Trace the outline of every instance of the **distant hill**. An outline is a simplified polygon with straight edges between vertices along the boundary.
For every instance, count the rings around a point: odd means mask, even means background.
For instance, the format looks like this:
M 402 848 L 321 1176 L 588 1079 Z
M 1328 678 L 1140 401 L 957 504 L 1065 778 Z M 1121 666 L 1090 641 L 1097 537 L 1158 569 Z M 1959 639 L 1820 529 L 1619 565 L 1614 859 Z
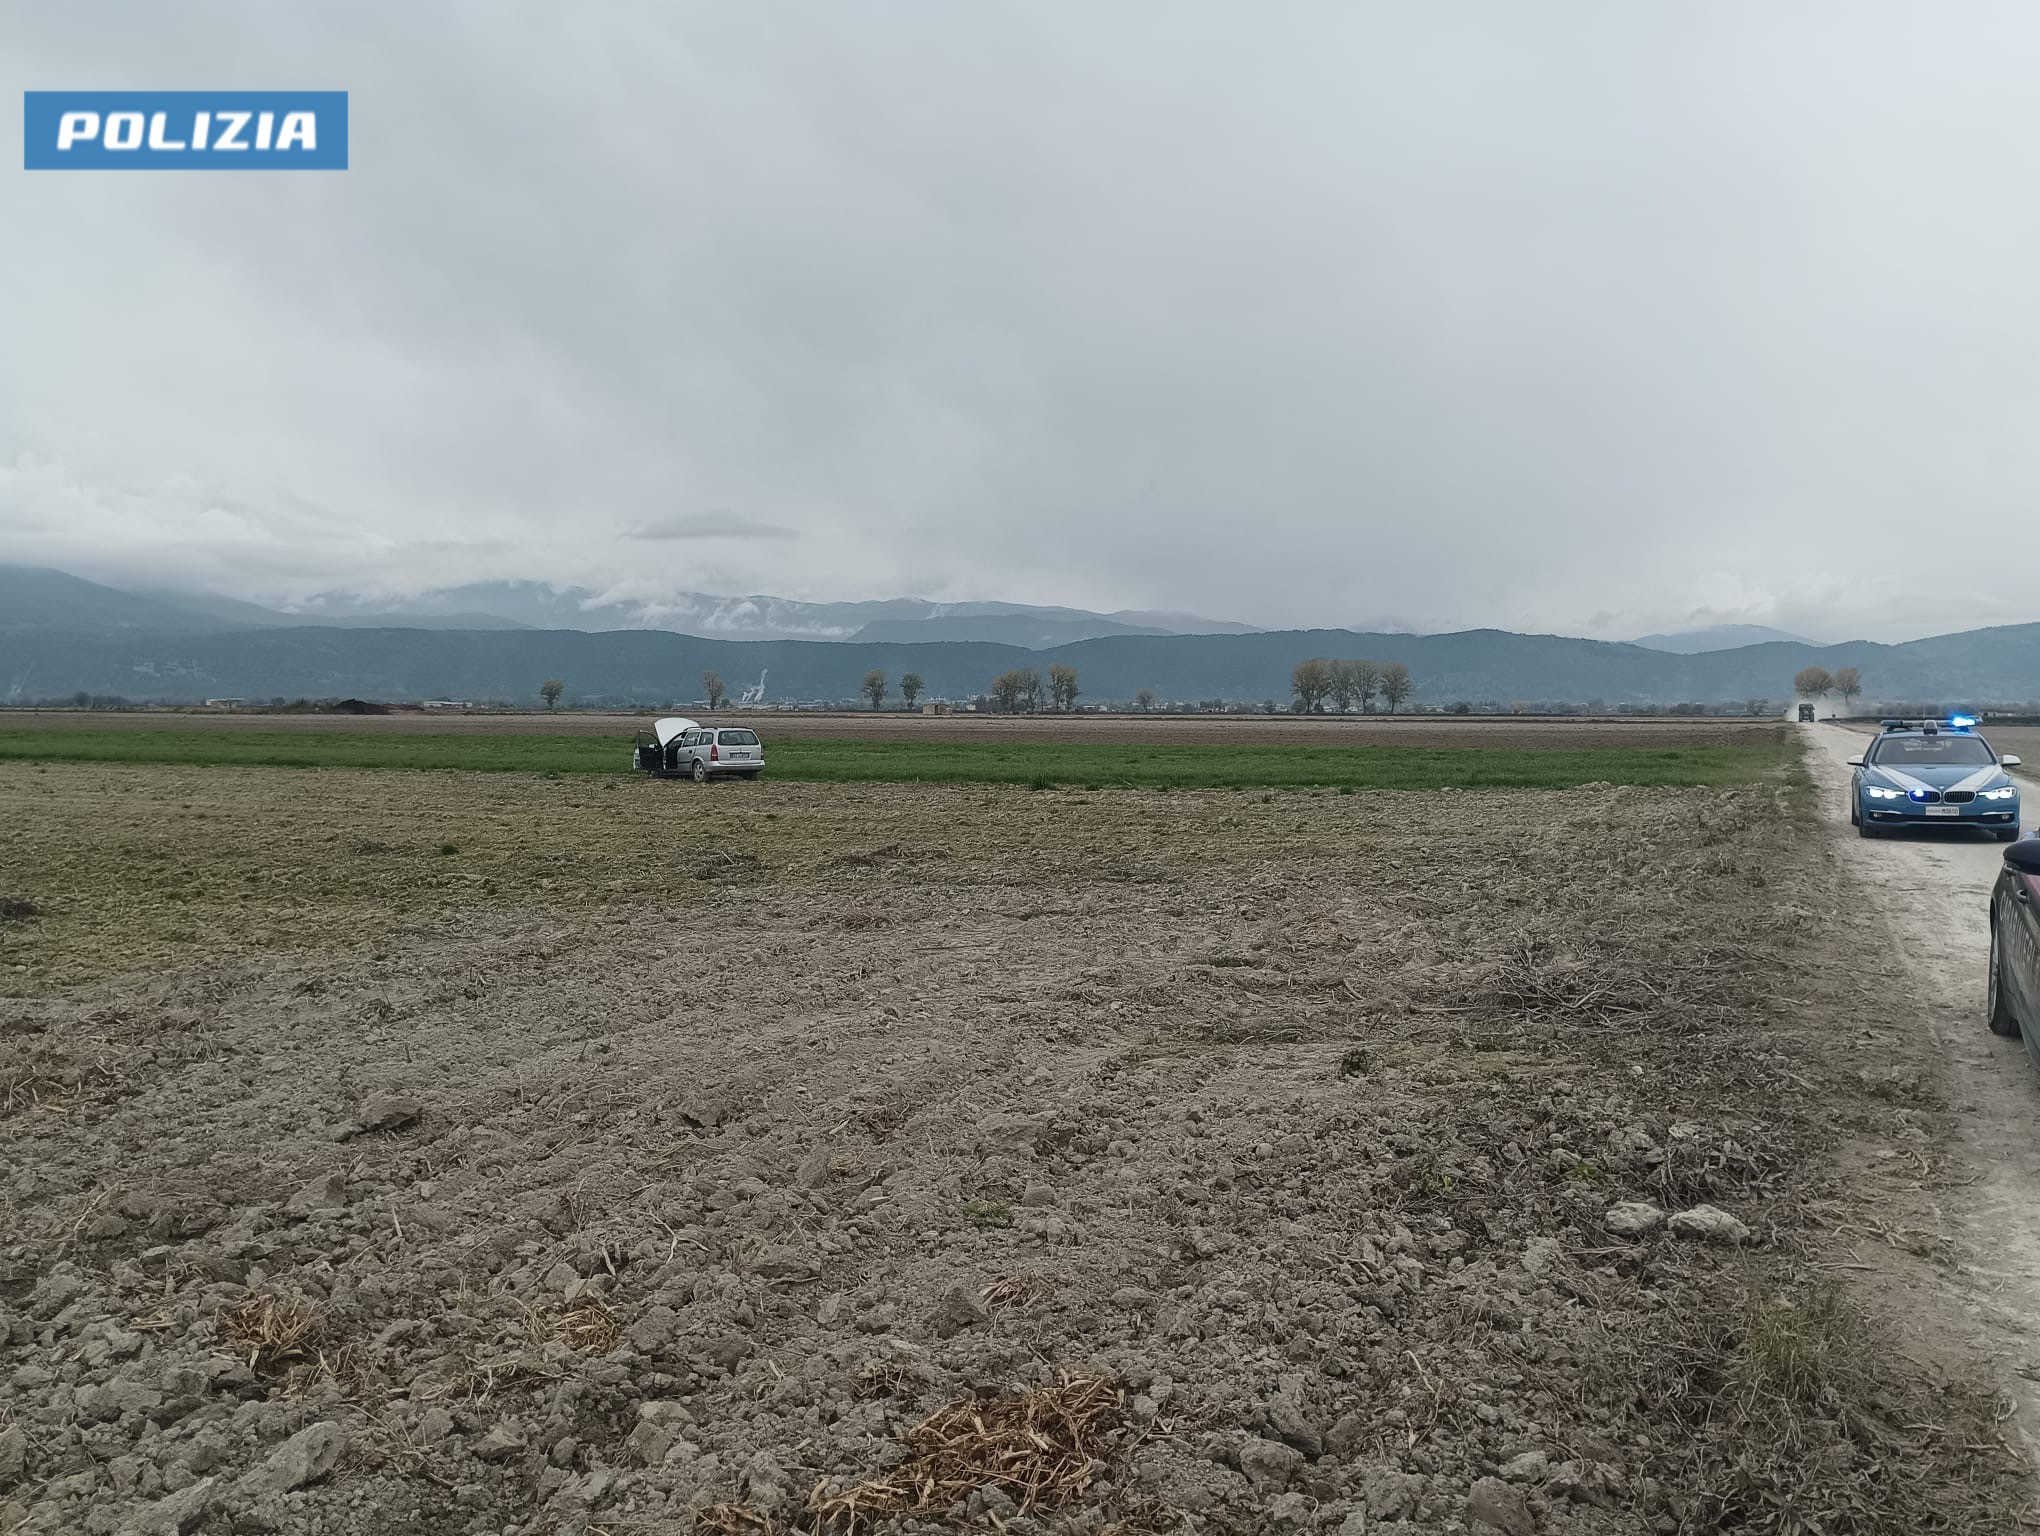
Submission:
M 135 595 L 184 610 L 197 616 L 227 620 L 234 623 L 276 627 L 318 625 L 337 627 L 401 627 L 406 628 L 500 630 L 532 627 L 488 613 L 463 613 L 400 615 L 385 611 L 339 617 L 282 610 L 213 594 L 195 594 L 144 590 Z
M 973 641 L 920 644 L 718 640 L 649 631 L 594 633 L 561 630 L 473 631 L 315 627 L 157 631 L 18 624 L 0 628 L 0 699 L 61 696 L 78 690 L 141 699 L 191 699 L 212 696 L 347 696 L 391 700 L 443 697 L 532 701 L 543 679 L 562 678 L 572 700 L 600 699 L 650 704 L 697 699 L 704 669 L 739 683 L 770 669 L 770 699 L 851 700 L 866 669 L 920 673 L 931 697 L 965 698 L 981 692 L 1003 670 L 1063 663 L 1077 667 L 1086 701 L 1125 700 L 1149 686 L 1165 700 L 1287 700 L 1293 664 L 1309 656 L 1361 656 L 1407 663 L 1418 682 L 1415 703 L 1547 701 L 1656 703 L 1787 700 L 1794 672 L 1810 663 L 1861 668 L 1865 701 L 1944 699 L 1974 703 L 2022 703 L 2040 697 L 2040 624 L 2010 626 L 1891 645 L 1855 641 L 1822 648 L 1781 642 L 1684 656 L 1626 644 L 1488 630 L 1420 636 L 1318 630 L 1222 635 L 1121 635 L 1089 639 L 1045 650 Z
M 238 621 L 203 615 L 156 599 L 140 597 L 52 569 L 0 565 L 0 631 L 47 629 L 102 631 L 144 630 L 159 633 L 239 627 Z
M 299 614 L 316 622 L 345 622 L 361 618 L 406 625 L 414 618 L 462 614 L 497 614 L 526 627 L 588 631 L 660 630 L 709 638 L 847 640 L 904 636 L 903 625 L 928 624 L 924 639 L 987 639 L 1022 645 L 1062 643 L 1094 634 L 1244 632 L 1249 628 L 1187 615 L 1105 615 L 1081 609 L 994 602 L 941 603 L 911 598 L 819 604 L 767 595 L 729 596 L 685 591 L 654 598 L 603 601 L 593 590 L 530 581 L 499 581 L 464 585 L 403 597 L 369 597 L 343 592 L 321 594 L 296 607 Z
M 1257 626 L 1229 621 L 1213 620 L 1196 615 L 1177 611 L 1116 610 L 1104 617 L 1129 626 L 1138 631 L 1157 631 L 1180 634 L 1242 634 L 1260 632 Z
M 920 673 L 931 697 L 970 698 L 1011 667 L 1076 666 L 1086 701 L 1124 701 L 1148 687 L 1165 700 L 1287 701 L 1292 667 L 1311 655 L 1404 661 L 1418 682 L 1415 703 L 1658 703 L 1787 700 L 1794 672 L 1807 664 L 1861 669 L 1865 704 L 1942 699 L 1980 705 L 2040 701 L 2040 624 L 2009 626 L 1888 645 L 1856 641 L 1822 647 L 1791 639 L 1685 653 L 1628 644 L 1480 629 L 1441 636 L 1325 630 L 1191 634 L 1155 632 L 1083 610 L 992 603 L 939 605 L 913 600 L 852 604 L 782 604 L 774 598 L 710 600 L 763 606 L 749 617 L 767 629 L 794 622 L 854 629 L 817 638 L 714 638 L 641 627 L 604 631 L 530 625 L 527 614 L 564 618 L 569 590 L 514 582 L 450 589 L 462 599 L 493 604 L 390 617 L 373 610 L 283 613 L 230 599 L 131 594 L 53 570 L 0 566 L 0 701 L 88 693 L 174 701 L 216 696 L 529 699 L 548 676 L 567 682 L 571 698 L 653 703 L 695 699 L 704 669 L 741 683 L 768 669 L 771 700 L 852 700 L 867 669 Z M 524 612 L 505 616 L 493 603 L 522 603 Z
M 868 624 L 849 637 L 850 642 L 926 643 L 944 641 L 978 641 L 1039 649 L 1112 635 L 1172 633 L 1165 628 L 1137 626 L 1102 617 L 1058 619 L 1022 614 L 970 616 L 940 616 L 903 620 L 883 620 Z
M 1690 655 L 1774 642 L 1808 645 L 1817 644 L 1802 637 L 1761 625 L 1748 624 L 1713 625 L 1699 630 L 1641 636 L 1632 643 L 1645 648 L 1682 655 Z
M 1082 609 L 996 602 L 936 603 L 918 598 L 816 604 L 764 595 L 734 597 L 682 591 L 660 599 L 603 601 L 589 589 L 526 580 L 475 583 L 408 596 L 378 597 L 331 591 L 281 609 L 213 593 L 152 589 L 129 593 L 52 570 L 1 567 L 0 598 L 14 591 L 18 623 L 72 623 L 81 628 L 149 628 L 169 632 L 195 628 L 302 627 L 495 630 L 568 629 L 589 632 L 659 630 L 708 638 L 910 642 L 978 640 L 1038 648 L 1111 634 L 1250 633 L 1253 627 L 1186 614 L 1101 614 Z

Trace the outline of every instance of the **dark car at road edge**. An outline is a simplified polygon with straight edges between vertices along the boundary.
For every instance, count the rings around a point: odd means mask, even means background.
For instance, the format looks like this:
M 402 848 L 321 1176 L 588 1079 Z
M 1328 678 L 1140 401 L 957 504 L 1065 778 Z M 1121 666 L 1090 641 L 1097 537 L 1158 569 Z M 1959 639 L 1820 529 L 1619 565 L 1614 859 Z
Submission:
M 2023 1037 L 2028 1053 L 2040 1064 L 2040 834 L 2010 844 L 1992 891 L 1989 911 L 1990 933 L 1987 1020 L 1991 1033 L 2006 1037 Z

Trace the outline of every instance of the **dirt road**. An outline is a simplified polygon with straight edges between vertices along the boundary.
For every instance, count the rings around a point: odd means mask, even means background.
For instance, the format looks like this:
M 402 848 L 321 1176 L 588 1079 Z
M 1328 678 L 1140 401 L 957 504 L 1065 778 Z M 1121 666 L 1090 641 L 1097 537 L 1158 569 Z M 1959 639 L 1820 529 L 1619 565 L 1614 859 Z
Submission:
M 1922 833 L 1863 840 L 1848 822 L 1849 756 L 1862 751 L 1868 735 L 1837 726 L 1810 727 L 1816 744 L 1808 760 L 1834 828 L 1837 853 L 1883 928 L 1890 969 L 1876 990 L 1887 999 L 1887 1022 L 1914 1019 L 1939 1045 L 1965 1169 L 1953 1169 L 1940 1217 L 1955 1228 L 1965 1282 L 1961 1303 L 1989 1330 L 2004 1367 L 2005 1385 L 2022 1403 L 2016 1423 L 2030 1452 L 2040 1450 L 2040 1387 L 2028 1372 L 2040 1372 L 2040 1170 L 2040 1077 L 2018 1041 L 1992 1037 L 1983 1024 L 1988 947 L 1987 904 L 2003 846 L 1985 837 Z

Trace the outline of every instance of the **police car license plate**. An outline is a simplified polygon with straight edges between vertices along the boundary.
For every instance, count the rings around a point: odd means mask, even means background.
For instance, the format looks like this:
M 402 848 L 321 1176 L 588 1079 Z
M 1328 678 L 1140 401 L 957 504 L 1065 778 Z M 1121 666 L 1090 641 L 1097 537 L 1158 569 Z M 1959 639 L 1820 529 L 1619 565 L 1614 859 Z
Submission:
M 1960 815 L 1959 807 L 1946 805 L 1931 805 L 1924 808 L 1925 815 L 1932 817 L 1956 817 Z

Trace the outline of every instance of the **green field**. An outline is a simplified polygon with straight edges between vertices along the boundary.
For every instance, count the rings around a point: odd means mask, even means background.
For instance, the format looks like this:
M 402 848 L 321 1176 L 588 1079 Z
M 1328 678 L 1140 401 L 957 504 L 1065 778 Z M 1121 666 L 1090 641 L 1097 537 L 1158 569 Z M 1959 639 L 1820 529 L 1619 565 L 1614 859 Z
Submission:
M 778 741 L 766 738 L 770 778 L 822 782 L 964 782 L 1165 788 L 1569 788 L 1594 781 L 1643 786 L 1729 786 L 1786 781 L 1796 775 L 1795 747 L 1786 742 L 1671 748 L 1600 747 L 1532 750 L 1491 746 L 1460 748 L 1267 744 L 1018 743 Z M 0 731 L 0 760 L 621 775 L 629 770 L 630 744 L 623 739 L 535 735 L 216 732 L 201 730 L 98 730 L 65 728 Z

